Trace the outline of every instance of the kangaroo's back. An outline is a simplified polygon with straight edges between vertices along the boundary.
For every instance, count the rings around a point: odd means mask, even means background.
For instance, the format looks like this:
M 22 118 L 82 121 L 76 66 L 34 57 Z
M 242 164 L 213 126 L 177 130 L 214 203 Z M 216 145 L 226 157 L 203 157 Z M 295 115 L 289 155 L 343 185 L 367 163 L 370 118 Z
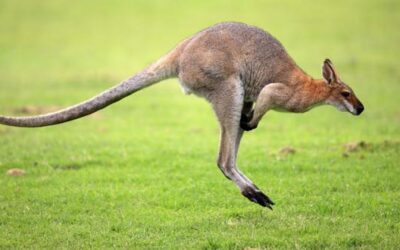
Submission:
M 236 75 L 241 78 L 245 88 L 245 94 L 247 99 L 255 99 L 260 91 L 266 84 L 277 81 L 284 82 L 285 78 L 288 78 L 291 71 L 297 67 L 280 42 L 269 33 L 259 28 L 242 23 L 232 22 L 218 24 L 210 27 L 194 35 L 186 45 L 180 58 L 179 65 L 179 76 L 185 88 L 196 92 L 196 89 L 202 89 L 220 84 L 222 80 Z

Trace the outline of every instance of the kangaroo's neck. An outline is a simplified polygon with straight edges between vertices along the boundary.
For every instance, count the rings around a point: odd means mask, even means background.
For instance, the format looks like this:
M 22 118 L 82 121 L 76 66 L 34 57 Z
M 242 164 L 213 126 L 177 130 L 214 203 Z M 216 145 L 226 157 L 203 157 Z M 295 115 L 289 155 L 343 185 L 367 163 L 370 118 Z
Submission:
M 288 84 L 291 90 L 293 91 L 291 99 L 289 101 L 294 103 L 299 112 L 303 112 L 320 105 L 325 104 L 327 99 L 330 95 L 331 89 L 327 83 L 322 79 L 315 79 L 310 76 L 300 69 L 295 69 L 291 75 Z

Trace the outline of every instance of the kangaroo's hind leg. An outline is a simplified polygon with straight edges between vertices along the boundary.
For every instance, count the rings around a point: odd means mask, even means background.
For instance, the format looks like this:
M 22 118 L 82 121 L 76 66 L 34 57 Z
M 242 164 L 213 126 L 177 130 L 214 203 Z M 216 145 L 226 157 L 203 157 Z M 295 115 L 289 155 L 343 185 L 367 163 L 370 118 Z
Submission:
M 251 180 L 241 173 L 236 166 L 236 155 L 240 138 L 240 128 L 239 124 L 243 105 L 243 89 L 239 80 L 231 79 L 221 84 L 219 88 L 213 91 L 214 92 L 207 97 L 212 104 L 219 121 L 221 130 L 220 147 L 218 162 L 219 167 L 226 177 L 233 181 L 240 189 L 242 194 L 250 200 L 261 205 L 262 206 L 272 208 L 273 203 L 270 198 L 260 191 L 257 186 L 252 183 Z
M 248 117 L 252 116 L 253 110 L 252 110 L 254 102 L 244 102 L 243 105 L 241 115 L 242 119 L 244 117 Z M 244 132 L 245 131 L 241 128 L 239 128 L 238 137 L 237 135 L 236 142 L 236 149 L 235 156 L 237 160 L 237 158 L 241 140 Z M 238 170 L 239 174 L 241 174 L 243 178 L 245 178 L 250 182 L 251 182 L 245 175 L 241 173 L 239 169 Z M 242 120 L 241 121 L 242 123 Z

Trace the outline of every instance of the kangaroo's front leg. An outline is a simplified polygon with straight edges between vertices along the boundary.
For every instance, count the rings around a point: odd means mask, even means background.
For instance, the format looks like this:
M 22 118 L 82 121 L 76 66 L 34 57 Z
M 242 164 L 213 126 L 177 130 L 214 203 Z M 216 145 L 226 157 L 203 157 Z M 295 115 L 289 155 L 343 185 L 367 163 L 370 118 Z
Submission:
M 260 191 L 257 186 L 252 183 L 249 179 L 239 171 L 236 165 L 236 151 L 238 147 L 237 143 L 240 141 L 240 129 L 239 125 L 243 103 L 243 89 L 237 80 L 231 80 L 232 82 L 221 84 L 220 89 L 216 90 L 209 97 L 219 121 L 221 129 L 220 148 L 218 160 L 218 165 L 220 169 L 228 179 L 233 180 L 240 189 L 242 194 L 250 200 L 261 205 L 262 206 L 272 208 L 273 203 L 270 198 Z
M 257 99 L 253 110 L 247 115 L 242 115 L 240 125 L 243 130 L 249 131 L 257 128 L 258 124 L 267 111 L 281 105 L 281 103 L 285 102 L 289 97 L 288 92 L 288 88 L 286 85 L 279 83 L 272 83 L 265 86 L 261 91 Z

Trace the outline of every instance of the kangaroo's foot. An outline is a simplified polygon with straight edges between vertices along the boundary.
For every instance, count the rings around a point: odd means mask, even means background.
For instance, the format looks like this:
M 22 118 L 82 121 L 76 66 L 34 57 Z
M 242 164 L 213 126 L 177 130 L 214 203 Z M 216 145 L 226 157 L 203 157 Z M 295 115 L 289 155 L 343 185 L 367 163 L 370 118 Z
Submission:
M 262 206 L 265 207 L 267 207 L 272 210 L 272 205 L 274 205 L 274 202 L 266 195 L 255 186 L 248 186 L 244 188 L 243 188 L 241 192 L 243 196 L 244 196 L 250 200 L 251 201 L 257 203 Z

